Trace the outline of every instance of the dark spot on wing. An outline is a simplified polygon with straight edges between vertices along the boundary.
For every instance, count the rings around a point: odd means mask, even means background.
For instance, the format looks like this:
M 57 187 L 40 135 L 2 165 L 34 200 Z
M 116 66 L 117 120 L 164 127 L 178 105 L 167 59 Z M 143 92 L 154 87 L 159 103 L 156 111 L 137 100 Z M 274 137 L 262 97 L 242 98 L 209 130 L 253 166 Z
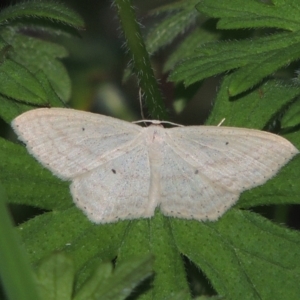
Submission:
M 115 174 L 116 174 L 116 170 L 114 169 L 110 170 Z
M 226 142 L 225 145 L 228 145 L 229 143 L 230 142 Z
M 197 174 L 200 172 L 197 170 L 196 169 L 194 173 Z
M 82 127 L 82 131 L 85 131 L 85 129 L 86 128 Z

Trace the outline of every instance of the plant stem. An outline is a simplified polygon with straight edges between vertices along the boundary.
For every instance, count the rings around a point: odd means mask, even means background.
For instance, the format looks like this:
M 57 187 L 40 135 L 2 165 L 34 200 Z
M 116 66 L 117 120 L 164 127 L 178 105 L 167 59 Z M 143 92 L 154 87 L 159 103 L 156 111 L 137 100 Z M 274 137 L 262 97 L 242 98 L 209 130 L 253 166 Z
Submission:
M 167 115 L 160 91 L 152 69 L 149 56 L 142 37 L 139 25 L 136 20 L 135 12 L 131 4 L 131 0 L 115 0 L 115 2 L 122 27 L 126 40 L 128 49 L 129 49 L 132 55 L 133 63 L 133 67 L 138 77 L 140 86 L 145 96 L 145 101 L 151 115 L 151 116 L 160 120 L 167 120 Z

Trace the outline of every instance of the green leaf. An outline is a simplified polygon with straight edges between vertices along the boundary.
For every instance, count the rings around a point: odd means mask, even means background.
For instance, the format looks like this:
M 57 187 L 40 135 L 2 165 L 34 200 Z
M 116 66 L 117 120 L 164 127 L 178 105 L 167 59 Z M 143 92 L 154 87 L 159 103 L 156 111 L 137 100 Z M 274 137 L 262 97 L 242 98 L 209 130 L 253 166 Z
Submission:
M 81 16 L 76 13 L 68 8 L 68 7 L 61 3 L 49 1 L 26 1 L 18 3 L 12 6 L 7 7 L 1 10 L 0 15 L 0 23 L 6 24 L 9 21 L 14 20 L 21 17 L 40 18 L 47 18 L 53 21 L 57 22 L 61 22 L 73 27 L 78 28 L 83 28 L 84 24 Z
M 292 100 L 300 94 L 300 88 L 299 86 L 283 80 L 269 80 L 259 86 L 258 89 L 254 89 L 248 93 L 232 99 L 228 93 L 229 87 L 232 81 L 233 74 L 225 77 L 220 87 L 215 103 L 214 108 L 209 117 L 206 123 L 208 125 L 217 125 L 224 117 L 225 119 L 223 126 L 231 126 L 253 128 L 261 129 L 266 128 L 270 121 L 278 115 L 284 107 L 288 105 Z
M 99 265 L 99 261 L 93 267 L 93 274 L 88 278 L 80 289 L 73 297 L 73 289 L 75 278 L 75 266 L 73 260 L 67 255 L 60 253 L 55 253 L 40 262 L 36 272 L 36 282 L 42 299 L 49 300 L 53 299 L 62 300 L 72 299 L 76 300 L 85 299 L 121 300 L 126 298 L 139 283 L 152 274 L 152 263 L 153 259 L 150 255 L 132 258 L 120 265 L 113 271 L 112 263 L 103 263 Z
M 6 97 L 5 97 L 0 94 L 0 116 L 5 122 L 9 124 L 12 119 L 22 113 L 33 108 L 32 107 L 24 103 L 18 102 L 12 102 L 10 98 Z
M 74 300 L 94 299 L 113 300 L 122 300 L 127 298 L 131 294 L 133 289 L 142 281 L 152 274 L 152 257 L 148 255 L 144 257 L 134 257 L 118 265 L 113 274 L 111 264 L 102 264 L 91 277 L 78 292 L 75 296 Z
M 283 167 L 275 177 L 262 186 L 260 186 L 243 193 L 240 198 L 238 204 L 237 202 L 236 207 L 243 208 L 248 208 L 263 205 L 271 205 L 278 204 L 276 205 L 293 204 L 299 204 L 299 197 L 295 196 L 300 194 L 300 187 L 296 183 L 300 175 L 300 171 L 298 167 L 300 163 L 300 159 L 299 155 L 293 159 L 287 166 Z M 287 138 L 291 138 L 290 134 Z
M 12 221 L 9 215 L 9 212 L 5 204 L 6 200 L 6 194 L 4 189 L 0 183 L 0 258 L 0 277 L 3 288 L 8 299 L 22 299 L 26 300 L 39 299 L 43 299 L 38 297 L 38 292 L 34 284 L 34 280 L 32 271 L 30 267 L 23 247 L 20 247 L 20 241 L 13 227 Z
M 68 102 L 71 91 L 71 84 L 69 76 L 65 67 L 61 61 L 61 59 L 69 55 L 64 47 L 48 41 L 35 38 L 21 34 L 17 31 L 11 30 L 2 30 L 1 34 L 5 41 L 13 47 L 14 51 L 9 52 L 9 58 L 18 63 L 26 68 L 32 73 L 38 76 L 36 73 L 42 71 L 47 77 L 51 85 L 54 90 L 64 102 Z M 31 101 L 27 101 L 28 103 L 32 103 Z
M 185 292 L 185 297 L 181 299 L 189 299 L 189 289 L 186 281 L 186 277 L 182 260 L 173 239 L 169 219 L 165 217 L 158 211 L 156 211 L 155 217 L 151 219 L 147 219 L 135 220 L 130 223 L 124 237 L 124 242 L 120 247 L 119 251 L 118 262 L 126 261 L 129 257 L 151 253 L 154 255 L 155 259 L 153 268 L 155 273 L 153 288 L 145 293 L 145 299 L 167 299 L 174 296 L 180 292 Z
M 113 267 L 111 263 L 107 262 L 100 265 L 86 281 L 79 291 L 75 294 L 74 300 L 87 299 L 100 299 L 99 291 L 104 290 L 106 286 L 109 286 L 110 282 L 108 282 L 112 279 L 114 280 L 112 275 L 113 269 Z
M 220 18 L 217 24 L 218 29 L 258 28 L 262 27 L 279 28 L 287 30 L 296 31 L 300 30 L 300 17 L 299 2 L 295 0 L 274 1 L 266 2 L 254 0 L 217 0 L 213 1 L 209 0 L 201 0 L 199 4 L 196 7 L 199 11 L 213 18 Z
M 281 120 L 282 125 L 285 127 L 294 127 L 299 125 L 300 121 L 300 99 L 298 98 L 295 102 L 291 104 Z
M 35 32 L 38 37 L 45 37 L 45 31 L 49 34 L 53 33 L 62 34 L 69 32 L 71 27 L 79 28 L 83 26 L 83 22 L 80 16 L 75 13 L 62 4 L 46 1 L 31 1 L 29 2 L 22 2 L 4 9 L 0 13 L 0 20 L 3 24 L 0 30 L 0 63 L 0 88 L 2 96 L 12 98 L 27 103 L 45 106 L 49 103 L 44 91 L 38 82 L 40 78 L 35 78 L 37 73 L 43 71 L 58 97 L 65 102 L 69 100 L 71 89 L 71 85 L 69 77 L 65 68 L 60 59 L 67 56 L 65 48 L 56 44 L 27 35 L 30 31 Z M 48 20 L 52 20 L 53 25 L 47 27 Z M 61 27 L 56 27 L 59 21 Z M 27 17 L 26 21 L 20 17 Z M 41 23 L 43 18 L 47 20 Z
M 51 76 L 54 80 L 54 73 L 52 73 L 49 77 L 49 73 L 46 75 L 42 68 L 36 72 L 36 75 L 40 83 L 45 91 L 47 95 L 50 100 L 52 106 L 59 107 L 65 107 L 66 105 L 65 103 L 59 96 L 56 92 L 55 88 L 53 86 L 55 83 L 52 81 L 51 83 Z M 57 76 L 56 81 L 59 79 L 64 80 L 65 84 L 61 84 L 63 92 L 69 90 L 71 83 L 67 73 L 63 75 Z M 61 72 L 62 74 L 65 69 L 64 68 Z
M 42 261 L 38 267 L 36 271 L 36 280 L 40 295 L 42 299 L 46 300 L 50 300 L 54 299 L 59 300 L 65 300 L 72 299 L 73 286 L 74 274 L 74 266 L 72 260 L 65 255 L 61 254 L 54 254 L 47 258 Z
M 12 48 L 0 35 L 0 65 L 3 62 L 8 53 L 8 52 L 12 50 Z
M 51 209 L 64 209 L 70 207 L 72 203 L 68 188 L 69 184 L 60 180 L 52 175 L 51 172 L 42 167 L 33 157 L 29 156 L 25 148 L 4 140 L 5 139 L 0 139 L 0 167 L 2 171 L 0 174 L 0 179 L 7 192 L 9 203 L 19 203 L 33 206 L 48 210 Z
M 300 292 L 300 287 L 297 280 L 300 270 L 300 255 L 298 250 L 300 243 L 300 234 L 279 226 L 254 213 L 232 209 L 217 222 L 207 222 L 185 221 L 177 219 L 172 219 L 173 235 L 179 250 L 197 265 L 211 280 L 218 293 L 229 299 L 297 299 Z
M 170 79 L 177 82 L 182 81 L 187 85 L 189 85 L 210 76 L 230 70 L 240 68 L 231 78 L 231 82 L 228 87 L 229 93 L 232 96 L 237 95 L 259 83 L 264 78 L 280 68 L 299 58 L 300 37 L 300 33 L 282 33 L 273 35 L 268 37 L 256 38 L 252 40 L 247 40 L 231 42 L 223 42 L 206 44 L 198 48 L 194 55 L 182 62 L 173 72 L 170 76 Z
M 147 49 L 149 53 L 153 53 L 159 49 L 167 44 L 171 43 L 177 36 L 183 34 L 184 30 L 191 26 L 195 21 L 198 14 L 195 8 L 196 3 L 200 0 L 191 0 L 187 1 L 180 1 L 158 9 L 152 12 L 158 14 L 167 13 L 167 17 L 151 29 L 151 32 L 147 33 L 146 42 Z
M 9 124 L 12 119 L 13 119 L 25 111 L 32 109 L 32 105 L 28 104 L 15 101 L 14 102 L 10 99 L 6 97 L 0 95 L 0 117 Z M 53 89 L 47 77 L 43 72 L 44 71 L 38 71 L 35 75 L 38 80 L 47 94 L 50 100 L 49 101 L 49 105 L 53 106 L 64 107 L 65 105 Z M 39 103 L 40 106 L 44 103 Z
M 110 224 L 99 226 L 90 222 L 82 212 L 78 208 L 74 207 L 63 210 L 44 213 L 24 223 L 19 226 L 19 233 L 22 238 L 30 260 L 33 264 L 37 264 L 42 259 L 48 256 L 55 251 L 66 251 L 74 261 L 76 272 L 80 271 L 77 276 L 76 284 L 78 289 L 90 275 L 90 271 L 94 270 L 95 262 L 104 261 L 112 261 L 117 254 L 118 248 L 122 240 L 128 222 L 120 222 L 116 224 Z M 89 265 L 90 260 L 93 264 Z
M 7 97 L 13 98 L 27 103 L 47 105 L 48 103 L 46 94 L 43 88 L 36 77 L 26 68 L 20 64 L 10 59 L 5 59 L 3 63 L 0 66 L 0 88 L 1 94 Z
M 181 61 L 183 57 L 188 57 L 194 54 L 196 48 L 205 43 L 206 43 L 218 40 L 220 37 L 220 33 L 209 29 L 206 29 L 203 25 L 203 27 L 198 28 L 191 32 L 181 43 L 171 55 L 170 55 L 165 63 L 163 71 L 166 72 L 171 71 L 177 63 Z
M 145 38 L 145 42 L 148 52 L 152 55 L 160 49 L 173 42 L 178 37 L 183 35 L 186 30 L 193 26 L 197 19 L 198 15 L 195 6 L 200 0 L 187 0 L 185 1 L 178 1 L 155 9 L 150 13 L 154 16 L 160 17 L 159 21 L 156 20 L 155 26 L 150 29 Z M 201 32 L 196 31 L 191 39 L 187 38 L 183 46 L 178 48 L 166 63 L 164 67 L 164 72 L 169 71 L 178 61 L 182 59 L 182 53 L 193 51 L 190 45 L 194 45 L 205 41 L 206 36 L 210 40 L 212 39 L 206 35 L 203 29 Z M 124 78 L 127 79 L 132 72 L 132 68 L 127 68 L 125 71 Z M 200 40 L 202 36 L 204 40 Z

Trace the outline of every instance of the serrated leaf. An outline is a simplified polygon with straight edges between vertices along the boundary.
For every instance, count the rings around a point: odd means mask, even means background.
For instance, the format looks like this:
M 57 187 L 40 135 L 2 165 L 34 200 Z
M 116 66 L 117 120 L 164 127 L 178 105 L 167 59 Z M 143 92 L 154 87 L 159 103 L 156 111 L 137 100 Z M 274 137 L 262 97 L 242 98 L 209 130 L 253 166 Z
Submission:
M 14 101 L 14 102 L 10 99 L 6 97 L 0 95 L 0 117 L 9 124 L 12 119 L 13 119 L 22 113 L 31 109 L 32 109 L 32 106 L 28 104 L 20 102 Z M 65 106 L 61 99 L 58 96 L 53 89 L 48 79 L 42 71 L 37 71 L 36 76 L 42 86 L 47 94 L 50 100 L 49 106 L 54 106 L 63 107 Z
M 95 262 L 110 261 L 114 259 L 128 222 L 122 222 L 115 224 L 109 224 L 102 226 L 98 226 L 90 222 L 76 207 L 63 210 L 44 213 L 20 225 L 18 228 L 28 254 L 30 260 L 32 264 L 36 264 L 43 258 L 49 255 L 54 251 L 66 251 L 74 261 L 75 269 L 78 272 L 76 284 L 79 288 L 90 275 L 95 266 Z M 89 265 L 89 260 L 93 261 L 93 265 L 86 270 L 86 266 Z
M 300 157 L 297 156 L 286 166 L 282 168 L 276 176 L 272 179 L 262 186 L 253 189 L 246 192 L 242 194 L 236 206 L 238 207 L 245 208 L 253 207 L 262 205 L 287 204 L 299 204 L 299 199 L 300 189 L 300 185 L 295 184 L 300 175 L 300 171 L 298 167 L 300 163 Z M 297 139 L 297 138 L 295 133 L 293 139 L 291 135 L 285 137 L 293 140 Z
M 178 82 L 183 80 L 187 86 L 195 82 L 220 73 L 237 68 L 241 68 L 233 75 L 232 80 L 228 88 L 229 92 L 231 96 L 237 95 L 259 83 L 263 78 L 277 70 L 281 67 L 300 57 L 299 49 L 300 45 L 300 33 L 284 33 L 280 34 L 275 34 L 271 36 L 241 41 L 212 43 L 199 47 L 193 56 L 182 62 L 173 72 L 170 76 L 170 80 Z
M 64 101 L 59 97 L 51 84 L 49 77 L 47 76 L 43 70 L 39 70 L 36 72 L 36 76 L 43 87 L 47 95 L 51 100 L 51 105 L 57 107 L 65 107 L 66 105 Z M 63 85 L 61 85 L 66 87 L 67 88 L 63 90 L 66 92 L 69 86 L 70 88 L 69 84 L 71 85 L 70 79 L 67 74 L 65 74 L 66 76 L 67 77 L 63 78 L 65 76 L 60 76 L 56 77 L 59 79 L 60 78 L 65 81 Z M 51 74 L 52 76 L 55 74 Z
M 180 251 L 195 263 L 203 270 L 219 293 L 229 299 L 285 299 L 296 299 L 300 291 L 300 287 L 297 283 L 297 279 L 300 269 L 298 248 L 300 244 L 300 236 L 298 232 L 294 232 L 274 224 L 260 216 L 250 212 L 245 212 L 232 209 L 217 222 L 207 222 L 181 221 L 177 219 L 172 219 L 173 236 Z M 198 250 L 201 244 L 201 251 Z M 283 273 L 285 280 L 282 279 Z
M 218 0 L 214 1 L 208 0 L 201 0 L 199 4 L 196 7 L 200 12 L 214 18 L 220 18 L 217 24 L 218 29 L 229 29 L 271 27 L 294 31 L 298 31 L 300 27 L 300 16 L 299 3 L 297 0 L 273 1 L 272 3 L 254 0 L 250 0 L 246 1 L 242 0 Z
M 219 90 L 215 103 L 214 108 L 207 121 L 206 124 L 211 125 L 217 125 L 225 117 L 225 122 L 221 125 L 226 126 L 231 126 L 252 128 L 261 129 L 265 128 L 272 117 L 279 112 L 285 106 L 300 94 L 300 87 L 280 80 L 269 80 L 262 84 L 257 88 L 248 93 L 231 100 L 228 91 L 229 86 L 232 81 L 233 74 L 225 77 Z
M 60 59 L 65 57 L 69 54 L 64 47 L 48 41 L 35 38 L 21 34 L 12 30 L 2 30 L 2 35 L 6 42 L 14 48 L 14 51 L 9 53 L 9 57 L 14 61 L 27 68 L 29 71 L 37 76 L 36 72 L 43 72 L 47 77 L 53 88 L 63 101 L 67 102 L 69 99 L 71 91 L 71 83 L 66 69 Z
M 43 260 L 38 267 L 36 271 L 36 280 L 40 295 L 41 299 L 48 300 L 65 300 L 72 299 L 74 273 L 75 275 L 73 261 L 65 255 L 59 253 L 50 256 Z
M 79 15 L 65 5 L 61 3 L 49 1 L 26 1 L 4 8 L 0 13 L 0 22 L 5 24 L 9 21 L 14 20 L 21 17 L 42 18 L 47 18 L 52 20 L 56 22 L 61 22 L 70 26 L 77 28 L 84 28 L 84 23 L 80 15 Z
M 28 105 L 27 104 L 15 101 L 16 102 L 12 102 L 12 100 L 8 98 L 3 96 L 0 93 L 0 116 L 5 122 L 9 124 L 11 120 L 20 114 L 28 110 L 32 109 L 32 106 Z
M 195 22 L 196 18 L 198 14 L 195 8 L 196 3 L 200 0 L 190 0 L 188 1 L 180 1 L 177 3 L 169 5 L 163 9 L 159 8 L 156 12 L 158 13 L 165 12 L 169 12 L 168 17 L 161 21 L 154 27 L 151 30 L 147 36 L 145 41 L 147 49 L 150 53 L 154 53 L 156 51 L 160 48 L 172 42 L 175 38 L 177 36 L 183 33 L 185 29 Z
M 6 97 L 0 95 L 0 116 L 8 125 L 11 121 L 13 119 L 22 113 L 31 109 L 32 109 L 32 105 L 20 102 L 14 101 Z M 47 95 L 49 102 L 48 101 L 49 106 L 66 107 L 64 103 L 58 96 L 53 89 L 47 77 L 44 72 L 40 70 L 34 75 L 39 82 L 45 91 Z
M 232 76 L 230 85 L 228 90 L 230 95 L 234 96 L 239 94 L 243 92 L 252 87 L 258 83 L 264 78 L 270 75 L 277 70 L 282 67 L 289 65 L 293 61 L 297 60 L 300 56 L 299 49 L 300 44 L 297 43 L 286 48 L 283 48 L 279 50 L 272 50 L 262 54 L 258 56 L 255 64 L 250 64 L 237 70 Z
M 214 41 L 220 38 L 220 33 L 215 31 L 210 31 L 203 27 L 201 27 L 196 29 L 192 32 L 184 39 L 178 47 L 169 57 L 164 65 L 164 67 L 163 71 L 166 72 L 170 71 L 174 66 L 184 58 L 191 56 L 196 51 L 194 50 L 202 44 L 209 42 Z
M 26 102 L 27 103 L 44 105 L 45 107 L 48 103 L 47 96 L 43 88 L 36 77 L 26 68 L 22 65 L 10 59 L 5 59 L 4 61 L 0 66 L 0 88 L 1 94 L 11 98 Z
M 128 227 L 125 238 L 126 242 L 120 245 L 118 262 L 126 261 L 128 257 L 151 253 L 154 255 L 155 259 L 153 267 L 155 274 L 153 282 L 153 288 L 149 290 L 149 287 L 144 295 L 145 299 L 167 299 L 175 295 L 180 292 L 185 292 L 189 297 L 189 289 L 185 277 L 186 277 L 184 269 L 183 262 L 172 237 L 172 232 L 168 218 L 164 217 L 159 211 L 156 211 L 155 217 L 151 219 L 134 220 Z
M 33 19 L 27 18 L 29 19 L 17 19 L 10 22 L 9 27 L 10 30 L 16 33 L 21 33 L 25 34 L 32 35 L 32 33 L 37 37 L 44 37 L 49 38 L 47 37 L 62 38 L 75 38 L 73 37 L 79 38 L 81 37 L 80 32 L 75 28 L 69 26 L 62 23 L 55 23 L 48 19 Z M 7 28 L 3 27 L 2 29 L 6 30 Z

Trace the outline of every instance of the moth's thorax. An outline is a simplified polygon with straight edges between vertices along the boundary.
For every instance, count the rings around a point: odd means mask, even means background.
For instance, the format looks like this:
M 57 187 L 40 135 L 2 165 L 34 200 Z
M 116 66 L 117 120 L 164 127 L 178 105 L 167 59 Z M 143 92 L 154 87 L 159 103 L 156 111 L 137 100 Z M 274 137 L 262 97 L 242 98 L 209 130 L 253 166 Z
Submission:
M 151 124 L 151 125 L 145 128 L 144 129 L 146 133 L 145 136 L 146 140 L 145 142 L 148 150 L 149 156 L 149 158 L 152 164 L 157 165 L 158 168 L 161 163 L 162 163 L 163 157 L 163 153 L 164 145 L 166 141 L 166 131 L 162 124 Z
M 151 125 L 145 128 L 144 129 L 147 134 L 146 135 L 146 143 L 151 147 L 159 146 L 163 143 L 165 142 L 165 137 L 166 133 L 164 128 L 162 124 L 151 124 Z

